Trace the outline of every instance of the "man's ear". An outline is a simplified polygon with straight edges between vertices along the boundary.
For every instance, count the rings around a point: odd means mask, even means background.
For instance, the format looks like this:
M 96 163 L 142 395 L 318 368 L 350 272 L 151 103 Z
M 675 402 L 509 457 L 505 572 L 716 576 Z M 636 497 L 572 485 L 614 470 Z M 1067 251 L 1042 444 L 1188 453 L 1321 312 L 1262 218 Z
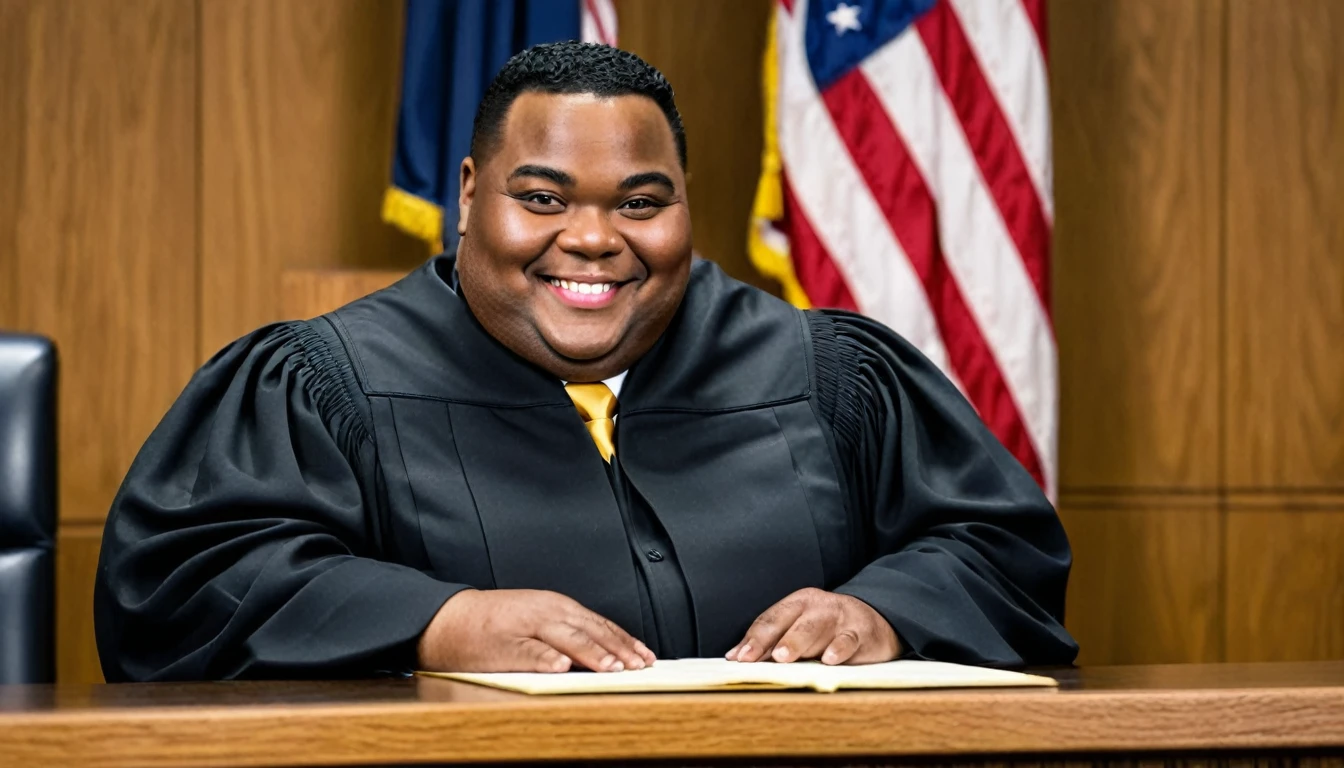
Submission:
M 467 227 L 475 191 L 477 176 L 477 169 L 473 158 L 469 156 L 463 160 L 460 169 L 459 217 L 457 225 L 457 232 L 459 236 L 464 235 Z

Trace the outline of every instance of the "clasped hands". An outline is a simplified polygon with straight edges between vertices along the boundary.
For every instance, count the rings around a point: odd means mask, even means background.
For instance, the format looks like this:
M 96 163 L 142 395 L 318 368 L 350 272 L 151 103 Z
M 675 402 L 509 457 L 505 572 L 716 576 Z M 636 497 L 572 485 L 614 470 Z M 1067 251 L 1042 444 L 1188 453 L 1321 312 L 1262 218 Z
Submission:
M 641 669 L 655 661 L 653 652 L 612 622 L 562 594 L 539 590 L 465 590 L 446 601 L 420 638 L 417 649 L 420 668 L 437 671 L 480 672 L 565 672 L 576 666 L 598 671 Z M 780 663 L 815 658 L 828 665 L 876 663 L 894 659 L 900 650 L 896 635 L 886 620 L 870 606 L 856 598 L 812 588 L 795 591 L 761 614 L 725 658 L 741 662 L 772 660 Z

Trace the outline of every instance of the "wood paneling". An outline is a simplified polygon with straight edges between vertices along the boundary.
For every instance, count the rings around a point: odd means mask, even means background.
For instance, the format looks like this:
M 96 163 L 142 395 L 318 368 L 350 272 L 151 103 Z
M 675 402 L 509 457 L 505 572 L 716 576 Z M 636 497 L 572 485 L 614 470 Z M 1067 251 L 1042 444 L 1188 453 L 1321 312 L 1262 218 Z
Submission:
M 380 200 L 389 180 L 400 72 L 402 4 L 367 0 L 202 0 L 202 109 L 201 159 L 203 191 L 202 250 L 203 319 L 201 331 L 202 358 L 260 324 L 282 318 L 281 272 L 284 267 L 410 268 L 427 258 L 426 247 L 380 222 Z
M 0 117 L 0 330 L 12 329 L 15 322 L 15 307 L 18 296 L 16 284 L 18 256 L 17 245 L 17 214 L 23 199 L 23 185 L 19 170 L 23 165 L 25 153 L 25 132 L 16 122 Z M 23 114 L 27 98 L 26 57 L 22 37 L 26 32 L 31 3 L 0 2 L 0 85 L 0 116 L 15 116 Z
M 1344 219 L 1344 4 L 1335 0 L 1294 0 L 1290 5 L 1263 0 L 1230 3 L 1228 60 L 1227 323 L 1229 344 L 1226 374 L 1229 484 L 1242 487 L 1344 489 Z
M 762 147 L 762 97 L 760 77 L 772 0 L 679 0 L 673 4 L 661 0 L 618 0 L 620 46 L 637 54 L 662 71 L 673 86 L 688 139 L 688 183 L 696 250 L 701 256 L 716 261 L 732 277 L 777 291 L 773 282 L 761 277 L 749 262 L 746 245 L 749 219 L 759 172 Z
M 1222 625 L 1220 566 L 1222 554 L 1221 517 L 1211 498 L 1199 499 L 1169 499 L 1165 508 L 1108 508 L 1061 509 L 1061 514 L 1073 548 L 1074 562 L 1069 588 L 1066 625 L 1081 645 L 1080 663 L 1089 665 L 1211 662 L 1222 661 Z
M 101 520 L 135 452 L 191 374 L 195 362 L 196 326 L 196 111 L 195 4 L 173 0 L 129 0 L 117 3 L 5 0 L 0 28 L 0 91 L 5 91 L 0 139 L 5 165 L 0 176 L 0 245 L 13 277 L 7 320 L 16 327 L 54 337 L 61 357 L 60 425 L 61 507 L 62 519 Z
M 1219 268 L 1222 3 L 1211 0 L 1107 0 L 1087 3 L 1062 0 L 1049 5 L 1055 170 L 1055 321 L 1059 344 L 1061 391 L 1061 487 L 1214 488 L 1218 481 L 1218 280 Z
M 1227 522 L 1227 638 L 1228 660 L 1282 661 L 1344 658 L 1344 504 L 1332 511 L 1232 511 Z
M 347 303 L 388 286 L 403 277 L 406 273 L 398 271 L 354 270 L 286 270 L 282 277 L 282 304 L 285 317 L 302 318 L 311 318 L 333 310 Z
M 57 682 L 82 684 L 101 683 L 103 679 L 94 637 L 93 610 L 93 590 L 102 533 L 101 526 L 85 524 L 61 527 L 57 544 Z

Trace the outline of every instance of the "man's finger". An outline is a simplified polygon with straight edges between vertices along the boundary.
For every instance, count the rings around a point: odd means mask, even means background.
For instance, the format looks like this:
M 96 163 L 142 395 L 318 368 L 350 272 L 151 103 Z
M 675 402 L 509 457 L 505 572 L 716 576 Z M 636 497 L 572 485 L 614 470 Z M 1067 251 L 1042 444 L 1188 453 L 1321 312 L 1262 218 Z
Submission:
M 657 661 L 656 656 L 653 651 L 640 641 L 636 641 L 636 650 L 645 661 L 647 665 L 651 665 Z
M 857 634 L 852 629 L 844 629 L 837 633 L 821 655 L 822 664 L 833 665 L 844 664 L 852 659 L 860 647 L 860 642 Z
M 791 662 L 799 659 L 814 658 L 822 652 L 834 636 L 838 617 L 832 612 L 813 605 L 806 610 L 783 635 L 770 651 L 770 656 L 774 661 L 784 663 Z
M 594 672 L 621 671 L 625 666 L 616 655 L 594 639 L 588 630 L 590 625 L 577 626 L 563 621 L 546 623 L 537 634 L 538 639 L 570 657 L 573 661 Z
M 768 652 L 804 611 L 807 605 L 805 600 L 789 597 L 777 603 L 758 617 L 749 628 L 742 641 L 726 657 L 741 662 L 753 662 L 759 660 Z
M 579 614 L 572 619 L 572 623 L 587 632 L 592 639 L 616 657 L 624 669 L 642 669 L 650 663 L 638 650 L 643 645 L 617 625 L 601 616 L 585 609 L 583 613 Z
M 546 643 L 534 638 L 523 638 L 518 647 L 519 653 L 516 661 L 517 671 L 548 673 L 559 673 L 569 671 L 572 663 L 570 658 Z

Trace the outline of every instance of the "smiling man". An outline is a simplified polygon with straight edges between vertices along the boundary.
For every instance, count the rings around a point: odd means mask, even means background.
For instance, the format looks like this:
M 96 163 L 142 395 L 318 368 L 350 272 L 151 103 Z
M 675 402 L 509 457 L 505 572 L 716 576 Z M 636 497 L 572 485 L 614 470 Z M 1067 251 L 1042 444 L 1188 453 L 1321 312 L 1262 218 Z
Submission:
M 372 675 L 386 670 L 545 671 L 638 669 L 659 657 L 726 655 L 739 661 L 870 663 L 903 656 L 993 665 L 1070 662 L 1077 648 L 1060 624 L 1071 554 L 1057 516 L 1028 475 L 992 437 L 952 384 L 903 339 L 871 320 L 841 312 L 801 312 L 692 258 L 684 131 L 667 81 L 638 57 L 611 48 L 567 42 L 530 49 L 512 59 L 490 87 L 477 114 L 471 155 L 461 164 L 460 246 L 389 288 L 315 320 L 266 327 L 230 345 L 199 372 L 137 457 L 108 518 L 97 582 L 95 626 L 108 680 Z

